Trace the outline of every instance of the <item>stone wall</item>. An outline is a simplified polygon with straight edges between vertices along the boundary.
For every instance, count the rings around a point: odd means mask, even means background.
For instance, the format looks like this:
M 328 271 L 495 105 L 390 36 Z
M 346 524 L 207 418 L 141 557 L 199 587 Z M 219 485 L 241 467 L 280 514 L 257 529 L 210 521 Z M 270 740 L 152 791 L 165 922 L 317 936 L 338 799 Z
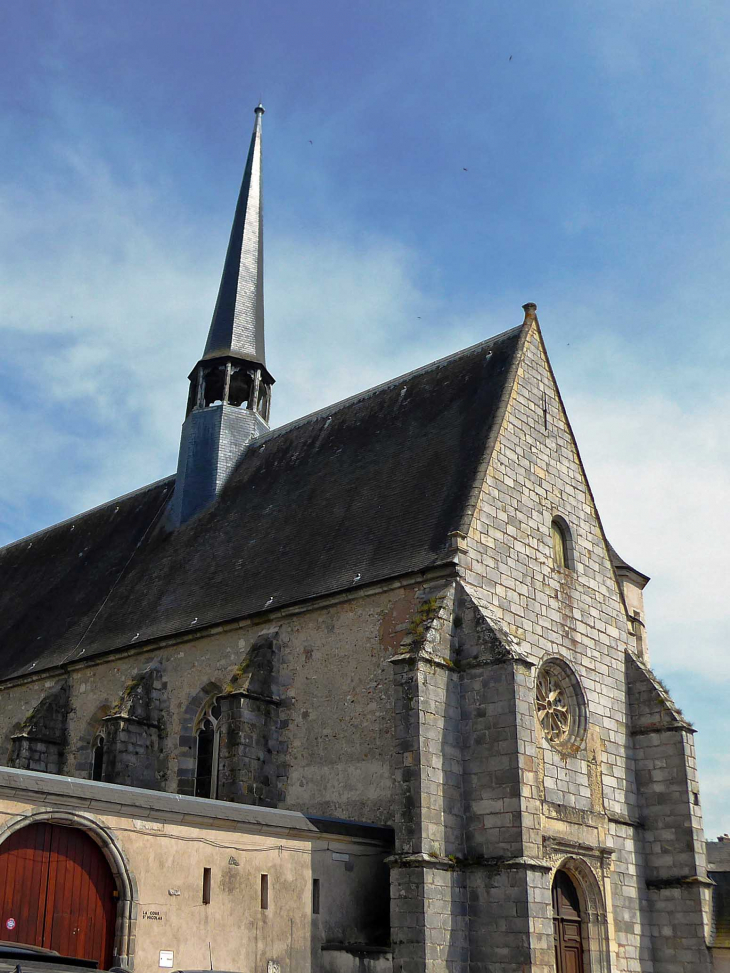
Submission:
M 526 757 L 521 772 L 523 794 L 528 797 L 534 783 L 540 802 L 536 813 L 544 847 L 540 855 L 555 868 L 577 857 L 584 865 L 583 884 L 595 883 L 597 904 L 590 922 L 592 941 L 606 943 L 598 958 L 591 948 L 592 968 L 620 973 L 661 973 L 704 968 L 707 954 L 701 918 L 702 890 L 693 889 L 693 904 L 676 912 L 685 938 L 673 961 L 658 948 L 650 899 L 657 895 L 647 884 L 654 849 L 643 841 L 641 826 L 645 803 L 640 792 L 647 778 L 638 779 L 626 684 L 626 657 L 636 646 L 589 487 L 536 329 L 525 341 L 524 356 L 476 505 L 475 514 L 458 558 L 466 587 L 474 591 L 532 669 L 527 697 L 534 699 L 534 677 L 547 660 L 556 656 L 572 668 L 585 700 L 586 732 L 573 748 L 556 749 L 542 733 L 533 704 L 517 715 L 519 750 Z M 547 925 L 542 903 L 551 883 L 533 873 L 543 895 L 526 897 L 535 933 L 530 935 L 530 970 L 553 969 L 546 942 Z M 553 564 L 551 523 L 557 516 L 569 527 L 572 565 L 564 569 Z M 689 862 L 675 861 L 686 872 L 702 871 L 688 805 Z M 687 750 L 677 755 L 676 780 L 688 796 L 684 770 L 693 774 L 693 755 Z M 491 843 L 493 856 L 513 856 L 515 843 L 508 829 L 504 840 Z M 652 780 L 662 779 L 661 764 L 649 760 L 643 768 Z M 481 742 L 497 759 L 497 736 L 486 734 Z M 534 836 L 534 819 L 523 813 L 520 825 L 526 835 Z M 532 760 L 535 774 L 527 774 Z M 517 806 L 512 811 L 517 826 Z
M 269 733 L 277 758 L 263 776 L 276 780 L 276 803 L 328 816 L 387 823 L 393 820 L 392 774 L 393 714 L 392 666 L 388 662 L 406 633 L 420 583 L 402 587 L 396 585 L 312 608 L 299 614 L 272 615 L 254 624 L 236 625 L 151 647 L 122 652 L 86 665 L 69 666 L 66 736 L 58 761 L 59 773 L 91 776 L 90 745 L 102 728 L 109 737 L 105 750 L 117 740 L 127 752 L 105 771 L 105 779 L 144 781 L 144 786 L 190 794 L 194 760 L 192 725 L 210 686 L 214 696 L 239 687 L 235 682 L 260 637 L 277 636 L 280 655 L 280 685 L 271 684 L 281 702 L 277 709 L 278 741 Z M 10 740 L 42 699 L 53 694 L 60 681 L 41 674 L 0 687 L 0 729 L 4 732 L 9 760 Z M 155 676 L 148 676 L 149 704 L 136 705 L 138 680 L 154 669 Z M 138 776 L 139 757 L 144 765 L 143 777 Z
M 4 839 L 26 823 L 44 822 L 87 830 L 102 847 L 116 880 L 118 913 L 115 949 L 117 961 L 139 973 L 159 969 L 159 950 L 173 951 L 175 968 L 204 970 L 213 962 L 216 969 L 264 972 L 271 964 L 282 973 L 322 973 L 323 969 L 345 973 L 353 967 L 343 962 L 325 964 L 323 946 L 336 946 L 339 953 L 370 947 L 370 973 L 386 973 L 390 963 L 387 938 L 388 870 L 383 861 L 390 849 L 389 833 L 374 827 L 328 828 L 328 821 L 312 821 L 301 814 L 212 802 L 90 782 L 72 782 L 57 776 L 36 775 L 0 768 L 0 855 Z M 260 891 L 262 874 L 268 876 L 268 901 L 263 909 Z M 210 872 L 209 902 L 202 896 L 204 868 Z M 318 912 L 313 910 L 313 879 L 319 880 Z

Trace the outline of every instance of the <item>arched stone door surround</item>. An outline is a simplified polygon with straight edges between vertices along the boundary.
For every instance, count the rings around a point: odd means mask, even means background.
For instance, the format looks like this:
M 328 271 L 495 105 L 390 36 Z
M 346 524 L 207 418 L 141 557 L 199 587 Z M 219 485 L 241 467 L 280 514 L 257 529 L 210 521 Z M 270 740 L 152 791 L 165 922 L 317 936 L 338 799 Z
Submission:
M 562 871 L 566 873 L 574 885 L 579 897 L 583 943 L 583 961 L 584 973 L 611 973 L 610 948 L 608 930 L 608 920 L 604 896 L 598 879 L 593 869 L 588 862 L 577 856 L 563 858 L 551 876 L 551 885 L 557 872 Z
M 119 895 L 115 931 L 114 964 L 134 970 L 134 951 L 138 896 L 137 884 L 128 862 L 113 832 L 91 815 L 48 808 L 40 808 L 30 813 L 14 816 L 0 826 L 0 849 L 4 840 L 19 830 L 32 824 L 45 823 L 60 825 L 80 829 L 90 836 L 100 848 L 109 865 L 117 885 Z

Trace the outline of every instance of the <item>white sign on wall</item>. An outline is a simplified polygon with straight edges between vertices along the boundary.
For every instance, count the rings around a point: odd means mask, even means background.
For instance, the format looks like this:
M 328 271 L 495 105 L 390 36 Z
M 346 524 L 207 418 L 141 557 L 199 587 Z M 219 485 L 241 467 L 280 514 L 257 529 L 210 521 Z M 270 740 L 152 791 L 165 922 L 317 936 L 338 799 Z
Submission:
M 172 968 L 173 964 L 174 954 L 172 950 L 160 950 L 159 955 L 159 968 Z

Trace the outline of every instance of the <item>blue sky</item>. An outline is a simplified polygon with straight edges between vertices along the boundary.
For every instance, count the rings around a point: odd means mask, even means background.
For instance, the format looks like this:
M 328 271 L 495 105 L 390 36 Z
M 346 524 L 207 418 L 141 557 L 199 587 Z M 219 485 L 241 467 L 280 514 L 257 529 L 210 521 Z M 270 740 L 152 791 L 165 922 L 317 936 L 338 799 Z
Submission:
M 718 2 L 587 0 L 435 3 L 430 0 L 372 0 L 368 4 L 144 0 L 30 0 L 0 5 L 0 330 L 4 351 L 0 364 L 0 542 L 5 542 L 173 471 L 186 395 L 186 377 L 205 341 L 256 102 L 264 101 L 267 355 L 276 378 L 273 419 L 277 424 L 521 322 L 521 304 L 534 301 L 609 537 L 623 556 L 654 578 L 646 592 L 652 663 L 697 727 L 707 834 L 730 830 L 729 682 L 729 474 L 728 308 L 730 125 L 730 9 Z

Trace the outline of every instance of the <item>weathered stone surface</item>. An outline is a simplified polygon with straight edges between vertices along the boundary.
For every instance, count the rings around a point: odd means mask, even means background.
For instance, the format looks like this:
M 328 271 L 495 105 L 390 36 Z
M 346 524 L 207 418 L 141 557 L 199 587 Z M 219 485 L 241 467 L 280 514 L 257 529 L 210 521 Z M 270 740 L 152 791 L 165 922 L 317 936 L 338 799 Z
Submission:
M 20 769 L 54 773 L 62 773 L 68 729 L 67 725 L 69 705 L 69 688 L 68 681 L 64 681 L 51 692 L 43 697 L 28 716 L 21 722 L 11 739 L 8 761 L 9 765 Z

